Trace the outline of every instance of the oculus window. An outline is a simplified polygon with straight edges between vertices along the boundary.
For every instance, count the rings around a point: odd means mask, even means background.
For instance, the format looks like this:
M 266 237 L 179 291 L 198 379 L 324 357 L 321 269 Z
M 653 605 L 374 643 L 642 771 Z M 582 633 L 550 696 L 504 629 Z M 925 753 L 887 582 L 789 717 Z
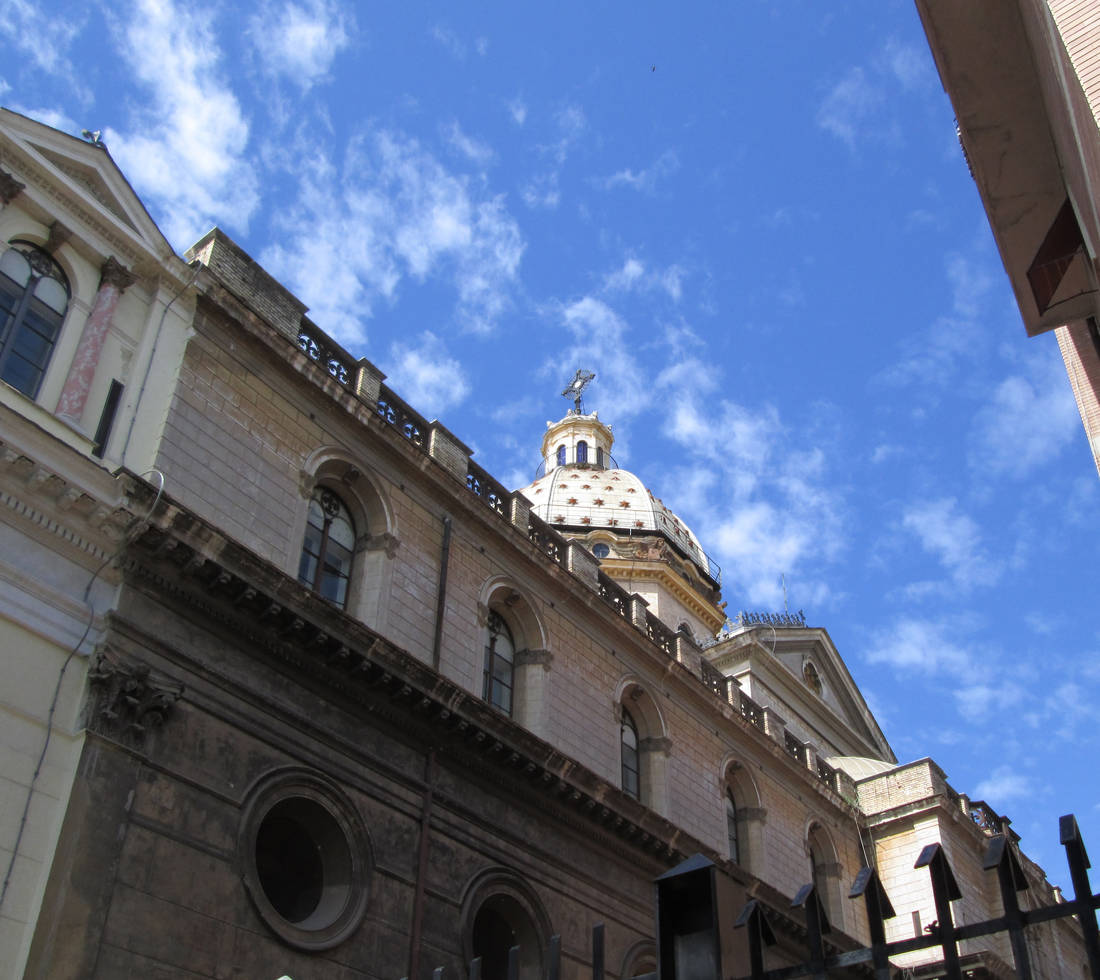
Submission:
M 13 242 L 11 247 L 0 256 L 0 378 L 28 397 L 36 398 L 71 298 L 67 279 L 58 265 L 48 254 L 29 243 Z

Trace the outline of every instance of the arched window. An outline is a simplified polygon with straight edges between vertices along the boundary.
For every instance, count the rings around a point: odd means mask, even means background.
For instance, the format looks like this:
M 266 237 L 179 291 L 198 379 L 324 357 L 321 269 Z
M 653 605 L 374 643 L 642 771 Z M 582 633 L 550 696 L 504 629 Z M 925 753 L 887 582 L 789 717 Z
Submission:
M 728 849 L 730 860 L 736 863 L 740 863 L 740 851 L 738 833 L 738 816 L 736 802 L 732 790 L 727 790 L 725 801 Z
M 485 649 L 485 658 L 483 692 L 484 699 L 510 717 L 513 709 L 513 695 L 515 660 L 515 642 L 511 631 L 502 616 L 491 608 L 488 615 L 488 639 Z
M 629 711 L 624 706 L 622 710 L 621 731 L 621 772 L 622 790 L 636 799 L 641 799 L 641 786 L 639 760 L 639 740 L 637 727 Z
M 30 398 L 36 397 L 69 303 L 70 290 L 66 277 L 58 265 L 48 254 L 29 243 L 16 241 L 0 257 L 0 378 Z
M 566 465 L 566 448 L 563 444 L 558 447 L 556 457 L 558 466 L 562 466 Z
M 298 579 L 324 598 L 342 608 L 346 606 L 351 567 L 356 538 L 356 530 L 347 507 L 337 495 L 325 486 L 314 489 L 310 502 L 306 531 L 300 559 Z
M 596 450 L 596 463 L 597 467 L 602 468 L 604 467 L 604 452 L 603 448 L 598 446 Z
M 588 462 L 588 447 L 587 442 L 582 440 L 577 443 L 576 450 L 576 462 L 579 464 Z
M 831 920 L 838 924 L 843 911 L 840 900 L 839 884 L 840 868 L 835 847 L 826 830 L 819 823 L 812 823 L 807 834 L 806 849 L 810 864 L 811 880 L 819 897 Z

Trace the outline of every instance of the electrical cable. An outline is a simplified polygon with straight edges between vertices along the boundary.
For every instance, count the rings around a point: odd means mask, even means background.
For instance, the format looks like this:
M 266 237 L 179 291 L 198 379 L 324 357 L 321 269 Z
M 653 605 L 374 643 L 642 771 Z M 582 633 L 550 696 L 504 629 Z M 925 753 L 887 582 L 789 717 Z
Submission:
M 88 620 L 80 637 L 71 649 L 59 669 L 52 698 L 47 712 L 45 738 L 27 790 L 27 794 L 12 851 L 0 890 L 0 909 L 2 909 L 11 880 L 25 828 L 36 783 L 42 770 L 51 740 L 53 719 L 59 701 L 63 679 L 69 665 L 78 652 L 93 628 L 96 612 L 89 599 L 92 587 L 105 568 L 116 560 L 135 538 L 148 527 L 148 522 L 163 495 L 165 478 L 159 470 L 152 469 L 140 475 L 141 480 L 154 473 L 159 479 L 159 485 L 152 504 L 146 514 L 127 534 L 117 549 L 96 568 L 84 590 L 82 601 L 88 608 Z

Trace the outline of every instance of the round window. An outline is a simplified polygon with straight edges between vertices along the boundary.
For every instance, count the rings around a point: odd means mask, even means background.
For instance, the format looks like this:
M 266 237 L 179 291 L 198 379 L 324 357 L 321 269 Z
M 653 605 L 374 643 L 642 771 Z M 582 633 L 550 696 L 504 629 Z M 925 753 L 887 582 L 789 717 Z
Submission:
M 256 791 L 246 813 L 240 841 L 246 884 L 258 912 L 270 928 L 289 943 L 307 949 L 329 948 L 344 940 L 356 928 L 365 909 L 369 850 L 365 830 L 353 806 L 321 777 L 301 772 L 273 777 Z
M 605 543 L 595 543 L 592 548 L 592 554 L 598 559 L 602 559 L 607 558 L 610 554 L 610 547 Z

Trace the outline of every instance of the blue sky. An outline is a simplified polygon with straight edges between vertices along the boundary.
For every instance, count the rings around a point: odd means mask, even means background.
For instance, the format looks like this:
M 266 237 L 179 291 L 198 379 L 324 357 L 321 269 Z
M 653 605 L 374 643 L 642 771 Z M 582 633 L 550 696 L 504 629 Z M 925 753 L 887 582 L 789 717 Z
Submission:
M 1010 815 L 1027 851 L 1065 882 L 1056 817 L 1072 810 L 1100 849 L 1100 795 L 1090 759 L 1100 747 L 1100 642 L 1095 601 L 1100 487 L 1053 337 L 1027 339 L 954 133 L 954 123 L 911 0 L 603 4 L 243 2 L 221 11 L 164 0 L 38 4 L 0 0 L 0 103 L 73 133 L 96 128 L 177 251 L 217 223 L 308 304 L 316 324 L 384 369 L 394 390 L 475 447 L 477 461 L 512 488 L 533 478 L 544 423 L 569 407 L 557 394 L 580 365 L 598 373 L 585 404 L 615 426 L 616 455 L 689 523 L 720 565 L 730 609 L 781 609 L 784 573 L 792 606 L 829 631 L 902 760 L 933 756 L 956 787 Z

